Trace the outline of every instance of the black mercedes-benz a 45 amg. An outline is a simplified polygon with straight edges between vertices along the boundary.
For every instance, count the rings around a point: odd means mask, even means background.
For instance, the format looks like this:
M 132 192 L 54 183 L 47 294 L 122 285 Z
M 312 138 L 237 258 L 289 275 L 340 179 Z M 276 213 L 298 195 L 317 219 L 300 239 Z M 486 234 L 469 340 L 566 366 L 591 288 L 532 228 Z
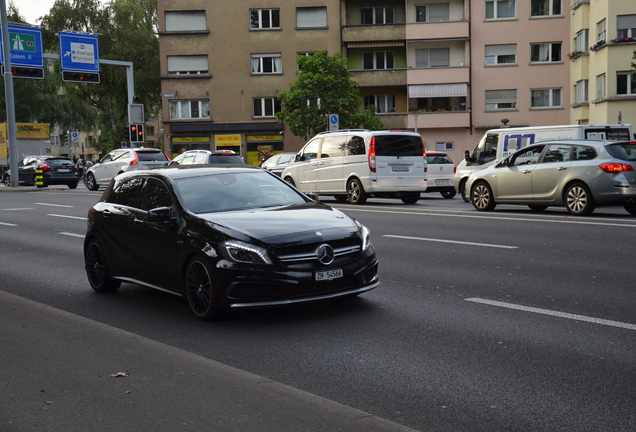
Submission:
M 358 295 L 378 286 L 378 264 L 367 228 L 338 210 L 312 199 L 269 172 L 250 166 L 169 167 L 121 174 L 113 179 L 99 201 L 89 210 L 87 232 L 84 244 L 85 266 L 90 285 L 96 292 L 113 292 L 125 281 L 184 296 L 197 317 L 204 320 L 216 319 L 229 309 L 272 306 Z

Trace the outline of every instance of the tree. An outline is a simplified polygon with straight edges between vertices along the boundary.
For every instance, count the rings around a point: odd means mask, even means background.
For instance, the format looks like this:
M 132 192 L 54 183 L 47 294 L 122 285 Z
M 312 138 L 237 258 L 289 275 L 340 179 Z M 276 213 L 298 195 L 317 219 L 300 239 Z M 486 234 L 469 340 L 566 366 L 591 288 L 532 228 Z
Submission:
M 297 79 L 290 85 L 289 91 L 282 92 L 277 96 L 281 103 L 282 111 L 275 114 L 280 122 L 287 125 L 293 134 L 307 139 L 319 132 L 327 130 L 327 114 L 338 114 L 340 127 L 344 129 L 353 128 L 365 128 L 373 130 L 382 129 L 382 124 L 375 114 L 375 106 L 369 106 L 366 111 L 360 111 L 361 101 L 357 84 L 351 79 L 353 75 L 347 69 L 346 60 L 340 52 L 328 57 L 327 52 L 322 51 L 309 56 L 299 56 L 297 60 L 300 68 Z
M 48 14 L 43 17 L 42 22 L 44 44 L 51 52 L 59 52 L 59 43 L 57 32 L 64 31 L 99 35 L 99 54 L 101 59 L 133 62 L 136 103 L 141 103 L 149 109 L 160 104 L 160 87 L 159 42 L 157 36 L 157 4 L 155 0 L 114 0 L 106 5 L 99 0 L 57 0 Z M 100 84 L 60 83 L 70 101 L 87 103 L 100 113 L 97 125 L 101 131 L 99 147 L 102 151 L 110 150 L 124 140 L 124 126 L 128 124 L 128 100 L 126 70 L 121 66 L 101 64 L 100 69 Z

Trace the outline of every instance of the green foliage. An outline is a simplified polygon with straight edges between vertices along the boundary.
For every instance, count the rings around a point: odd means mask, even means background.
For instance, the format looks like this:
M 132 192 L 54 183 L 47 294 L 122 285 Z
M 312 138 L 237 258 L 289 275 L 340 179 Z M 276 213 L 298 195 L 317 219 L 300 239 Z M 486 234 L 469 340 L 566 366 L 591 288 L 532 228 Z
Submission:
M 307 139 L 319 132 L 327 130 L 327 114 L 339 114 L 340 129 L 356 128 L 365 128 L 373 130 L 382 129 L 382 124 L 375 114 L 375 107 L 371 106 L 364 112 L 360 110 L 361 102 L 357 85 L 352 79 L 352 75 L 347 69 L 346 60 L 340 52 L 329 57 L 325 52 L 321 51 L 309 56 L 299 56 L 297 60 L 300 68 L 297 79 L 290 85 L 289 91 L 281 92 L 278 96 L 283 110 L 276 114 L 279 121 L 287 125 L 293 134 Z

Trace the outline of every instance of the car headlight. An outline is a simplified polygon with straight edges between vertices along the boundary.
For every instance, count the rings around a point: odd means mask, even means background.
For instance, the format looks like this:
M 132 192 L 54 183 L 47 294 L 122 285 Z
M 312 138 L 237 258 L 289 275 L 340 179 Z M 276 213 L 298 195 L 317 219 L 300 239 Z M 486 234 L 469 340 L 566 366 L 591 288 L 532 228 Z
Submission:
M 221 250 L 223 251 L 226 258 L 232 261 L 240 263 L 257 264 L 267 264 L 271 266 L 272 262 L 268 255 L 267 251 L 261 247 L 235 240 L 227 241 L 220 244 Z
M 362 251 L 366 251 L 371 245 L 370 234 L 370 230 L 365 226 L 359 222 L 355 221 L 359 228 L 362 241 Z

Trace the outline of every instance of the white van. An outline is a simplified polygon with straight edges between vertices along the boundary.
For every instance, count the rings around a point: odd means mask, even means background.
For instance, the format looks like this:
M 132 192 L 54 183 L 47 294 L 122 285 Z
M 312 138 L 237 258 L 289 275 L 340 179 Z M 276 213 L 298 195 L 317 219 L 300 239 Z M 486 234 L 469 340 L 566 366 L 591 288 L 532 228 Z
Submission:
M 494 129 L 487 131 L 472 151 L 466 151 L 464 160 L 457 166 L 456 175 L 454 180 L 456 190 L 467 203 L 468 199 L 465 193 L 465 187 L 466 181 L 471 174 L 493 164 L 519 149 L 527 145 L 549 140 L 580 139 L 591 139 L 606 140 L 629 141 L 633 140 L 633 133 L 632 126 L 628 124 L 614 124 L 610 125 L 568 125 Z
M 281 177 L 304 192 L 311 192 L 321 195 L 332 195 L 340 202 L 348 201 L 353 204 L 364 204 L 369 197 L 397 197 L 407 204 L 414 204 L 419 200 L 421 192 L 426 191 L 427 179 L 427 169 L 424 144 L 419 134 L 408 131 L 341 130 L 321 133 L 310 140 L 297 154 L 294 161 L 282 172 Z

